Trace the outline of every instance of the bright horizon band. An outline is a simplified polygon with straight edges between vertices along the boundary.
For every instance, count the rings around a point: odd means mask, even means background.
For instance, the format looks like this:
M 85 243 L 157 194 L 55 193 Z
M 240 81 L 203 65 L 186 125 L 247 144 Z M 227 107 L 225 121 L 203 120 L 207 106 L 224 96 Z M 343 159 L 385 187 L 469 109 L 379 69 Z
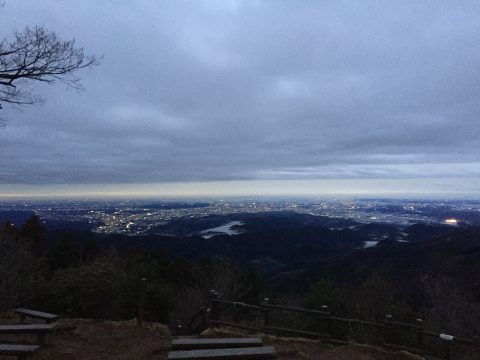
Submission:
M 349 196 L 425 197 L 444 197 L 448 198 L 463 197 L 477 197 L 480 192 L 480 182 L 476 179 L 463 178 L 431 179 L 409 179 L 333 179 L 311 180 L 256 180 L 234 181 L 186 182 L 147 184 L 92 184 L 86 185 L 70 184 L 48 185 L 3 185 L 0 190 L 0 199 L 39 197 L 178 197 L 225 196 Z

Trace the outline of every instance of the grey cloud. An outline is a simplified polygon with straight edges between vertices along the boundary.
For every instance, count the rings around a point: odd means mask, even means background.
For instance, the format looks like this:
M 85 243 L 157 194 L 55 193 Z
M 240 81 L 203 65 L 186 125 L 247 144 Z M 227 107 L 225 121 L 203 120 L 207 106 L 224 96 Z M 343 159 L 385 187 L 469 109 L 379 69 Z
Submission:
M 141 183 L 226 180 L 348 178 L 452 177 L 478 177 L 479 148 L 480 86 L 480 5 L 475 2 L 406 2 L 345 1 L 326 3 L 303 1 L 146 1 L 134 4 L 126 1 L 83 1 L 77 4 L 52 0 L 40 1 L 7 2 L 0 12 L 0 32 L 6 36 L 26 25 L 44 24 L 65 37 L 74 37 L 87 51 L 105 55 L 101 65 L 81 73 L 86 91 L 79 94 L 60 85 L 55 87 L 33 86 L 47 100 L 43 106 L 19 111 L 12 109 L 4 110 L 1 116 L 8 119 L 8 126 L 0 131 L 0 156 L 2 184 L 38 184 Z

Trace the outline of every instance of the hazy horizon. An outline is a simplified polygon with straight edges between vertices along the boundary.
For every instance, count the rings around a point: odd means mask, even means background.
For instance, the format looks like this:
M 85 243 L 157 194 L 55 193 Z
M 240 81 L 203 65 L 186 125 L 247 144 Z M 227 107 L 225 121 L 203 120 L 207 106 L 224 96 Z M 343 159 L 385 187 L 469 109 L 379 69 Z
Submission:
M 472 182 L 463 188 L 466 192 L 461 192 L 451 185 L 456 179 L 432 182 L 424 179 L 386 179 L 376 180 L 368 179 L 358 180 L 334 179 L 333 180 L 273 181 L 235 181 L 213 182 L 172 183 L 156 184 L 125 184 L 121 185 L 101 184 L 96 184 L 73 186 L 69 185 L 27 186 L 21 187 L 17 186 L 7 187 L 0 191 L 0 200 L 47 198 L 156 198 L 161 197 L 173 199 L 190 198 L 269 197 L 328 197 L 355 198 L 362 197 L 402 199 L 414 198 L 437 199 L 479 199 L 480 189 L 476 181 Z

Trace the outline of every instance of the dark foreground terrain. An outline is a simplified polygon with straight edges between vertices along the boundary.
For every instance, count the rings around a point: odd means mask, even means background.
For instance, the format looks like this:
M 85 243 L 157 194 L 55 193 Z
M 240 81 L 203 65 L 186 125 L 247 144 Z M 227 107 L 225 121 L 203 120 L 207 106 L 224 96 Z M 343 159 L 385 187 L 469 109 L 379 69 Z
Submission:
M 166 326 L 156 323 L 147 324 L 144 328 L 137 328 L 134 321 L 118 322 L 109 322 L 96 320 L 66 319 L 58 322 L 57 331 L 48 338 L 48 345 L 44 347 L 35 359 L 42 360 L 123 360 L 138 359 L 155 360 L 166 359 L 171 341 L 171 337 Z M 264 343 L 275 347 L 277 351 L 279 360 L 298 360 L 302 359 L 323 360 L 348 360 L 352 359 L 365 360 L 413 360 L 422 358 L 406 352 L 391 351 L 365 346 L 348 345 L 342 346 L 335 346 L 314 341 L 298 339 L 269 337 L 264 337 Z M 209 331 L 202 336 L 238 336 L 243 334 L 222 331 Z
M 450 226 L 439 224 L 418 224 L 399 226 L 383 223 L 368 224 L 295 213 L 283 212 L 200 218 L 186 236 L 103 234 L 65 229 L 47 230 L 39 217 L 31 217 L 20 227 L 6 223 L 0 230 L 0 314 L 19 306 L 60 314 L 64 318 L 90 318 L 117 321 L 136 317 L 140 293 L 145 295 L 145 320 L 176 326 L 177 320 L 187 323 L 207 301 L 213 288 L 223 299 L 257 305 L 269 297 L 270 303 L 316 309 L 327 306 L 333 316 L 383 322 L 387 313 L 396 320 L 411 324 L 422 318 L 426 328 L 438 334 L 445 333 L 478 341 L 480 318 L 480 230 L 474 226 Z M 271 320 L 275 326 L 316 331 L 318 326 L 307 319 L 290 318 L 276 314 Z M 234 220 L 242 222 L 235 228 L 237 235 L 220 234 L 206 238 L 197 230 L 216 228 Z M 179 229 L 189 221 L 184 219 L 169 226 Z M 161 232 L 179 232 L 171 227 Z M 87 338 L 76 344 L 88 343 Z

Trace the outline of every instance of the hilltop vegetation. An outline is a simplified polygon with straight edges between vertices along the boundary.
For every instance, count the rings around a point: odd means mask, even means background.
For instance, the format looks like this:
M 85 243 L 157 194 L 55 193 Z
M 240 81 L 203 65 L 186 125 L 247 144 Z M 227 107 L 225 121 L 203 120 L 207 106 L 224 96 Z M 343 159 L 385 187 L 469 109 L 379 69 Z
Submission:
M 23 305 L 43 309 L 70 317 L 97 318 L 117 320 L 134 318 L 137 314 L 137 310 L 141 279 L 146 278 L 146 297 L 145 310 L 147 319 L 168 323 L 170 318 L 186 319 L 206 301 L 209 289 L 214 288 L 231 298 L 237 298 L 252 302 L 258 302 L 263 283 L 253 271 L 243 271 L 226 261 L 210 261 L 206 259 L 199 259 L 195 261 L 186 261 L 179 258 L 169 261 L 160 248 L 138 249 L 121 252 L 113 246 L 102 248 L 93 240 L 87 240 L 80 244 L 67 235 L 49 246 L 46 232 L 37 217 L 31 217 L 23 227 L 19 228 L 5 224 L 0 231 L 1 260 L 0 285 L 1 296 L 0 311 L 4 312 L 15 306 Z

